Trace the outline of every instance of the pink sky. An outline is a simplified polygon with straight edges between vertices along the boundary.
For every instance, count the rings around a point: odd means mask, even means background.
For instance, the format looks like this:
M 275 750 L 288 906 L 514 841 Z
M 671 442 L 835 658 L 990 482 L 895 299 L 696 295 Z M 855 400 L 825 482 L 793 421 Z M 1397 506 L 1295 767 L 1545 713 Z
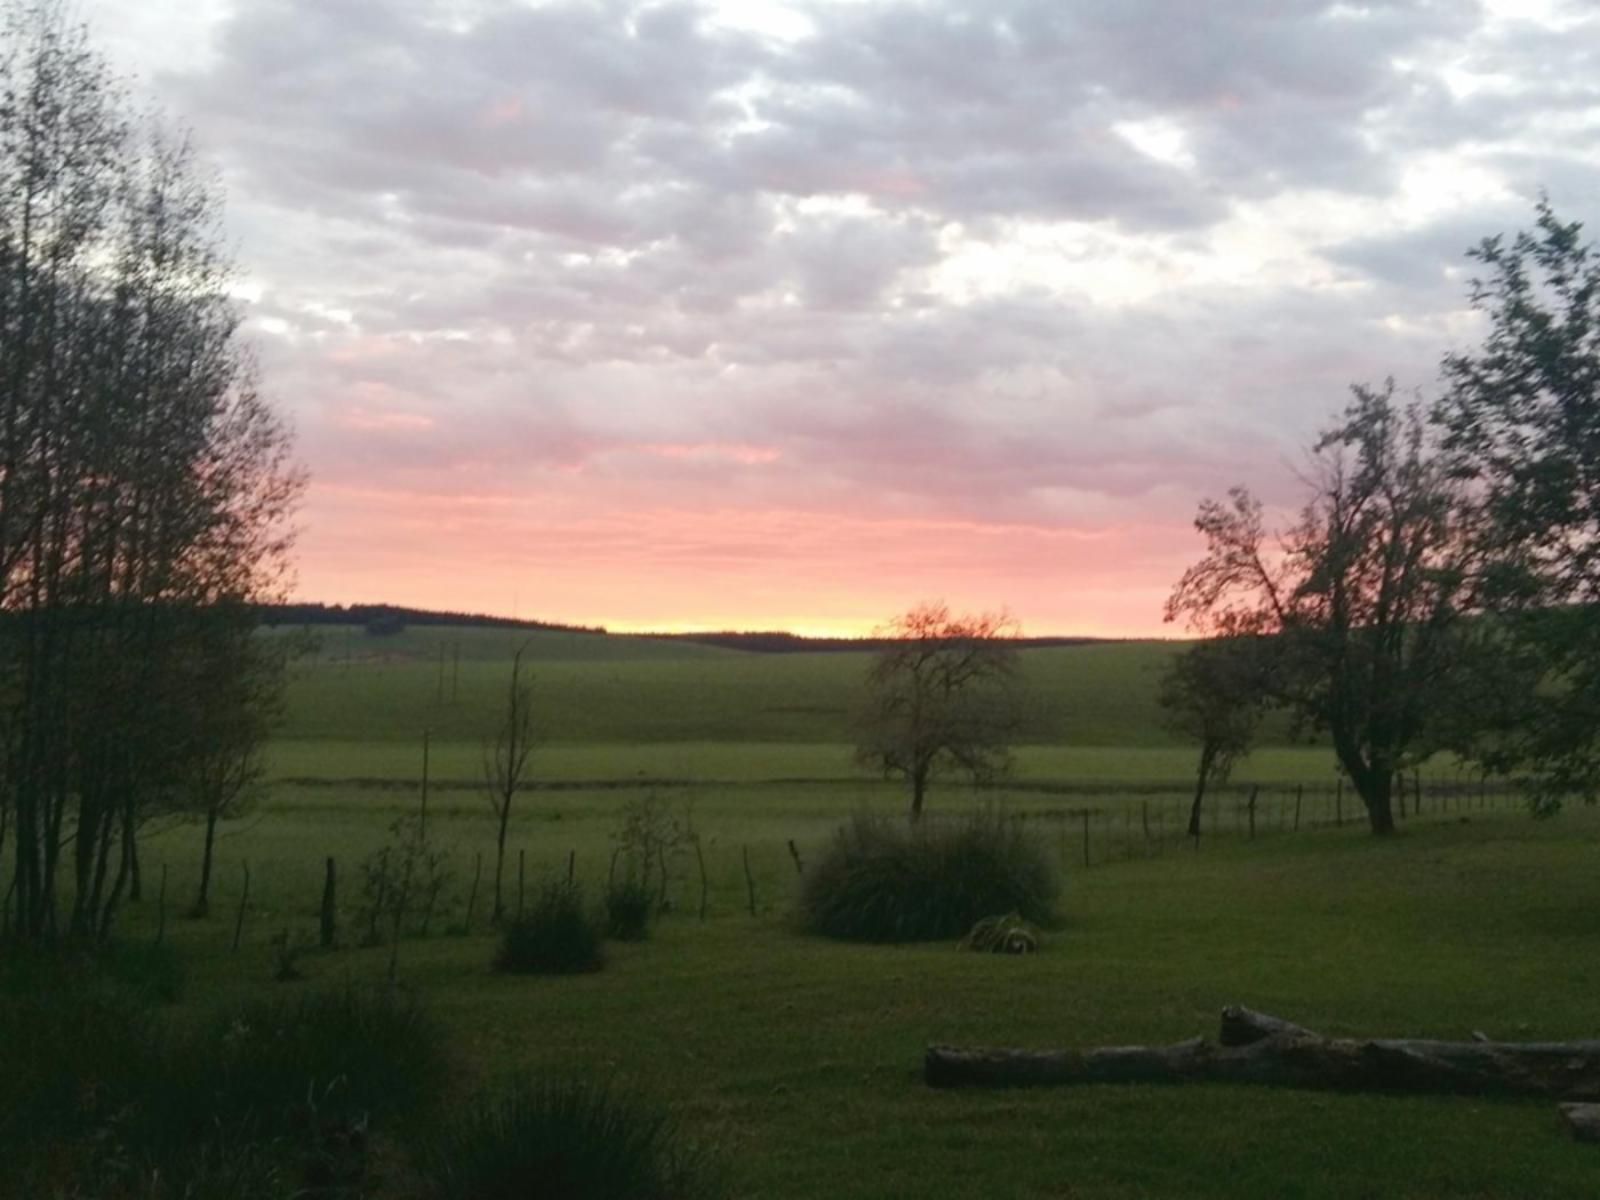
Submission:
M 1200 499 L 1245 481 L 1279 507 L 1294 504 L 1296 456 L 1358 380 L 1429 392 L 1441 353 L 1476 337 L 1462 252 L 1482 236 L 1526 225 L 1539 188 L 1572 220 L 1600 197 L 1600 79 L 1587 55 L 1600 40 L 1600 13 L 1580 2 L 1344 5 L 1136 0 L 1117 5 L 998 0 L 543 0 L 141 0 L 88 0 L 86 13 L 112 57 L 194 134 L 226 185 L 242 307 L 266 391 L 292 419 L 313 481 L 301 518 L 297 586 L 304 599 L 397 603 L 642 629 L 737 627 L 860 634 L 922 599 L 1012 611 L 1031 634 L 1161 635 L 1161 601 L 1199 546 L 1188 524 Z

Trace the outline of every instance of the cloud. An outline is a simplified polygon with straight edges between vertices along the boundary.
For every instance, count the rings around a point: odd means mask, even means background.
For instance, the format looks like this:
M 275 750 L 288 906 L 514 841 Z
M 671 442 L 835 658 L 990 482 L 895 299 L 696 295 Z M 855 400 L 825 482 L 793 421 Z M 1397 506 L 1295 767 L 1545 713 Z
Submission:
M 98 1 L 117 54 L 142 70 L 223 171 L 268 386 L 295 418 L 318 486 L 308 508 L 301 586 L 371 597 L 397 587 L 405 555 L 445 496 L 459 496 L 482 543 L 612 554 L 618 579 L 632 562 L 678 564 L 684 597 L 736 570 L 812 580 L 812 604 L 837 614 L 852 587 L 884 602 L 883 545 L 915 527 L 923 545 L 891 555 L 904 589 L 988 574 L 1024 591 L 1001 597 L 1037 628 L 1070 629 L 1080 555 L 1025 568 L 1002 557 L 1123 537 L 1163 549 L 1137 558 L 1133 593 L 1160 600 L 1198 497 L 1243 480 L 1288 503 L 1297 451 L 1343 401 L 1347 383 L 1395 374 L 1403 386 L 1431 387 L 1440 353 L 1475 329 L 1464 305 L 1464 250 L 1482 236 L 1524 223 L 1539 185 L 1574 217 L 1593 203 L 1600 96 L 1595 15 L 1573 4 L 1528 21 L 1507 6 L 1425 0 L 1060 3 L 1056 0 L 803 0 L 766 6 L 622 0 L 252 0 L 194 6 L 154 0 L 134 14 Z M 595 590 L 567 571 L 547 615 L 592 620 Z M 727 529 L 653 554 L 647 539 L 696 524 Z M 749 585 L 750 624 L 778 611 L 770 587 Z M 1156 626 L 1155 603 L 1126 616 L 1128 629 Z M 817 530 L 801 538 L 764 516 L 775 512 Z

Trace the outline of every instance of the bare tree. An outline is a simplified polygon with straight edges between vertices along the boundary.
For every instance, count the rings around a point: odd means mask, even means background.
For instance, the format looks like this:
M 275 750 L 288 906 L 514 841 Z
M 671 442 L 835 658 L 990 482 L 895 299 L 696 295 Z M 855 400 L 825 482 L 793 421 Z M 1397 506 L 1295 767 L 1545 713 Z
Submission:
M 1341 423 L 1315 444 L 1308 484 L 1311 494 L 1298 522 L 1280 540 L 1268 537 L 1260 504 L 1243 488 L 1234 488 L 1227 503 L 1203 502 L 1195 524 L 1208 541 L 1205 558 L 1185 572 L 1168 602 L 1167 620 L 1185 619 L 1205 633 L 1270 636 L 1275 696 L 1304 723 L 1329 734 L 1336 756 L 1364 803 L 1374 834 L 1393 833 L 1392 788 L 1396 772 L 1431 752 L 1430 721 L 1470 659 L 1463 615 L 1472 610 L 1470 514 L 1458 484 L 1430 442 L 1419 411 L 1395 406 L 1391 387 L 1378 391 L 1358 387 Z
M 517 791 L 523 784 L 534 741 L 534 729 L 531 680 L 523 677 L 524 645 L 518 647 L 513 656 L 501 723 L 493 741 L 484 748 L 484 774 L 490 805 L 497 823 L 493 921 L 498 924 L 504 917 L 502 885 L 509 822 Z
M 981 781 L 1004 771 L 1010 764 L 1010 742 L 1020 722 L 1020 683 L 1016 655 L 1008 640 L 1018 633 L 1015 622 L 1005 614 L 952 615 L 944 602 L 924 603 L 892 620 L 880 634 L 890 640 L 877 653 L 867 675 L 865 700 L 857 718 L 859 762 L 906 782 L 911 792 L 910 818 L 921 819 L 929 784 L 942 773 L 959 773 Z
M 1195 786 L 1187 832 L 1192 839 L 1200 837 L 1203 800 L 1209 788 L 1226 782 L 1238 760 L 1248 754 L 1268 698 L 1261 645 L 1255 638 L 1239 637 L 1205 640 L 1174 656 L 1162 678 L 1158 696 L 1167 728 L 1200 744 Z

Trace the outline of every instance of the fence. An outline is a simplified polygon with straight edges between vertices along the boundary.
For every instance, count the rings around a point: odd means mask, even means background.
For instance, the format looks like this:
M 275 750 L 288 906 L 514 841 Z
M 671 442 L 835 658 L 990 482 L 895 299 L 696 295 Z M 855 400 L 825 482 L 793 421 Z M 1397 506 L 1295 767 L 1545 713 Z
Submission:
M 1017 820 L 1047 828 L 1064 863 L 1085 866 L 1163 854 L 1176 849 L 1197 851 L 1214 838 L 1251 839 L 1368 824 L 1366 808 L 1351 785 L 1342 779 L 1312 783 L 1234 784 L 1208 789 L 1202 803 L 1200 837 L 1187 836 L 1193 792 L 1168 785 L 1109 785 L 1098 788 L 1012 782 L 1003 789 L 1007 811 Z M 1396 781 L 1392 804 L 1396 825 L 1469 819 L 1476 813 L 1528 811 L 1527 787 L 1518 780 L 1410 775 Z M 1059 803 L 1040 802 L 1046 795 L 1059 797 Z M 1082 797 L 1075 805 L 1068 797 Z

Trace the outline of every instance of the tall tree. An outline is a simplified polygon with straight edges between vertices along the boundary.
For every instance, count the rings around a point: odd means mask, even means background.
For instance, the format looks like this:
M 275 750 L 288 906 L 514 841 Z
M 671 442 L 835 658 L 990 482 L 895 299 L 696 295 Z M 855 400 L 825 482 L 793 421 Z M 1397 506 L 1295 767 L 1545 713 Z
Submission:
M 1480 348 L 1451 355 L 1443 362 L 1447 389 L 1435 409 L 1453 469 L 1468 482 L 1483 510 L 1484 598 L 1506 639 L 1506 651 L 1528 660 L 1543 686 L 1523 690 L 1519 719 L 1500 722 L 1480 749 L 1495 766 L 1532 768 L 1542 785 L 1535 798 L 1539 811 L 1553 811 L 1565 796 L 1580 795 L 1592 802 L 1600 792 L 1600 256 L 1583 238 L 1581 225 L 1560 221 L 1547 201 L 1539 202 L 1534 229 L 1483 241 L 1470 253 L 1486 272 L 1473 283 L 1471 300 L 1488 318 L 1488 332 Z
M 1267 654 L 1261 638 L 1243 636 L 1205 640 L 1174 656 L 1161 680 L 1158 697 L 1167 728 L 1198 743 L 1195 790 L 1191 805 L 1187 833 L 1192 838 L 1200 837 L 1203 799 L 1211 787 L 1226 782 L 1238 760 L 1249 753 L 1268 699 L 1270 682 L 1265 666 Z
M 180 648 L 218 603 L 241 604 L 272 592 L 288 549 L 287 519 L 300 486 L 285 429 L 258 394 L 227 289 L 232 269 L 219 238 L 220 200 L 183 140 L 125 116 L 126 101 L 82 29 L 67 22 L 58 3 L 14 0 L 0 8 L 0 680 L 0 760 L 7 764 L 0 791 L 13 818 L 14 932 L 36 941 L 58 933 L 63 849 L 70 847 L 71 907 L 66 928 L 79 937 L 104 937 L 137 869 L 137 832 L 148 810 L 171 803 L 184 768 L 173 751 L 196 743 L 179 735 L 191 709 L 172 676 Z
M 527 648 L 525 644 L 518 647 L 513 656 L 501 720 L 493 741 L 484 749 L 484 775 L 490 803 L 496 823 L 496 855 L 494 885 L 493 921 L 497 924 L 505 917 L 502 886 L 509 824 L 517 792 L 524 785 L 535 738 L 531 680 L 523 675 L 523 660 Z
M 1228 502 L 1205 501 L 1195 524 L 1207 541 L 1206 555 L 1183 575 L 1167 604 L 1167 620 L 1185 620 L 1208 634 L 1270 636 L 1276 696 L 1305 723 L 1328 734 L 1338 760 L 1364 803 L 1374 834 L 1393 833 L 1392 787 L 1396 773 L 1433 749 L 1429 717 L 1466 665 L 1468 644 L 1462 618 L 1472 608 L 1473 550 L 1461 488 L 1432 444 L 1420 411 L 1395 405 L 1392 385 L 1380 390 L 1357 387 L 1341 422 L 1315 443 L 1307 482 L 1311 493 L 1296 524 L 1280 538 L 1268 537 L 1261 504 L 1242 488 L 1233 489 Z
M 911 819 L 921 818 L 929 785 L 941 774 L 958 773 L 979 780 L 990 778 L 1010 765 L 1009 743 L 1020 721 L 1020 682 L 1015 651 L 1008 641 L 1018 633 L 1014 620 L 1003 614 L 953 615 L 943 602 L 922 604 L 893 619 L 880 634 L 888 640 L 876 655 L 867 675 L 865 701 L 857 717 L 857 760 L 909 785 Z

